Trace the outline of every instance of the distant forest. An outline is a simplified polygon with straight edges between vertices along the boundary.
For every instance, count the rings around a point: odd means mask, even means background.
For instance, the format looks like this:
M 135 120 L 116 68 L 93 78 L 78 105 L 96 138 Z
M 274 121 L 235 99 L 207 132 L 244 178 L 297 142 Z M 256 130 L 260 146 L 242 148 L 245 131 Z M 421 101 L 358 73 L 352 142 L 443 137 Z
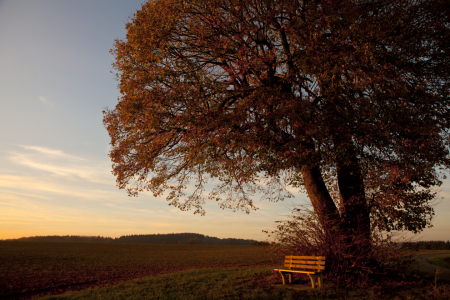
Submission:
M 401 248 L 404 249 L 408 249 L 420 251 L 418 250 L 450 250 L 450 241 L 419 241 L 417 242 L 403 242 Z
M 224 239 L 202 235 L 197 233 L 173 233 L 169 234 L 153 234 L 131 235 L 122 236 L 118 238 L 105 237 L 101 236 L 43 236 L 25 237 L 17 239 L 2 240 L 5 241 L 36 242 L 83 242 L 106 243 L 138 243 L 161 244 L 189 244 L 212 245 L 249 245 L 266 244 L 255 240 L 228 238 Z

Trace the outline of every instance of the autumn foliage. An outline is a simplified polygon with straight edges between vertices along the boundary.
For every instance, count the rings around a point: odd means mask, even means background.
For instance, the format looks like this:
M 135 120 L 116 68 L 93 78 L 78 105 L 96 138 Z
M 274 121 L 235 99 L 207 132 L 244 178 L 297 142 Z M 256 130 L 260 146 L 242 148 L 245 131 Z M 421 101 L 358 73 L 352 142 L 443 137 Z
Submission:
M 145 3 L 126 26 L 128 34 L 125 40 L 117 40 L 113 51 L 121 95 L 116 108 L 104 111 L 104 123 L 111 137 L 111 160 L 119 188 L 125 188 L 132 195 L 148 190 L 159 196 L 166 192 L 169 203 L 183 210 L 194 209 L 196 213 L 204 213 L 202 206 L 206 199 L 217 200 L 221 207 L 249 211 L 255 208 L 251 194 L 262 190 L 269 200 L 279 200 L 289 196 L 285 186 L 302 186 L 307 193 L 321 225 L 329 235 L 344 231 L 347 236 L 362 236 L 370 248 L 372 229 L 420 231 L 431 224 L 436 187 L 443 181 L 439 170 L 449 168 L 449 134 L 450 116 L 449 93 L 449 22 L 450 10 L 446 1 L 368 0 L 331 1 L 253 0 L 156 0 Z M 206 182 L 217 184 L 213 191 L 205 188 Z M 187 185 L 196 187 L 192 193 L 186 193 Z
M 318 216 L 312 211 L 303 207 L 292 210 L 292 214 L 282 221 L 277 221 L 276 229 L 272 231 L 265 231 L 275 242 L 269 247 L 269 251 L 276 257 L 301 253 L 303 255 L 318 256 L 326 256 L 326 264 L 325 275 L 326 279 L 350 285 L 367 285 L 375 280 L 388 281 L 408 270 L 411 263 L 411 257 L 401 249 L 391 235 L 382 234 L 377 228 L 371 232 L 371 247 L 367 248 L 364 235 L 357 236 L 353 233 L 342 232 L 332 235 L 327 234 L 325 230 L 320 224 Z

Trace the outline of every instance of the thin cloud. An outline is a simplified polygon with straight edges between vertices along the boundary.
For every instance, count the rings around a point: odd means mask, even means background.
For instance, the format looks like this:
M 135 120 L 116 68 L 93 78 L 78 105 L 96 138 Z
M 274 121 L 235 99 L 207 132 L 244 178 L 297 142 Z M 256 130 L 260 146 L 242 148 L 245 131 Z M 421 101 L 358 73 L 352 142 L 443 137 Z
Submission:
M 33 169 L 47 172 L 60 177 L 69 177 L 80 178 L 92 183 L 99 183 L 107 185 L 114 184 L 114 179 L 111 173 L 109 164 L 106 162 L 93 162 L 81 157 L 74 156 L 63 152 L 64 151 L 35 146 L 21 146 L 23 149 L 32 151 L 20 151 L 10 152 L 9 160 L 15 164 L 25 166 Z
M 0 204 L 3 204 L 10 203 L 7 197 L 15 197 L 18 199 L 32 198 L 34 199 L 47 200 L 51 199 L 49 197 L 37 194 L 32 191 L 30 193 L 18 191 L 18 189 L 11 190 L 3 189 L 0 188 L 0 195 L 2 195 L 0 199 Z M 4 175 L 0 175 L 0 179 L 2 176 Z
M 45 106 L 49 107 L 53 107 L 55 106 L 54 102 L 49 101 L 46 97 L 40 96 L 38 97 L 40 102 L 44 104 Z
M 56 157 L 66 158 L 70 159 L 86 161 L 86 159 L 78 157 L 63 153 L 61 150 L 55 150 L 43 147 L 35 146 L 22 146 L 22 148 L 29 150 L 33 150 L 40 153 Z
M 47 177 L 38 178 L 31 176 L 1 175 L 0 173 L 0 194 L 2 197 L 7 194 L 11 194 L 10 190 L 20 190 L 24 193 L 33 194 L 39 193 L 40 198 L 50 199 L 52 198 L 51 194 L 56 194 L 62 196 L 67 196 L 71 198 L 75 198 L 99 201 L 104 202 L 127 202 L 128 197 L 118 197 L 117 192 L 113 190 L 94 189 L 86 187 L 83 187 L 83 183 L 79 182 L 78 184 L 72 185 L 66 184 L 64 181 L 57 178 L 45 178 Z

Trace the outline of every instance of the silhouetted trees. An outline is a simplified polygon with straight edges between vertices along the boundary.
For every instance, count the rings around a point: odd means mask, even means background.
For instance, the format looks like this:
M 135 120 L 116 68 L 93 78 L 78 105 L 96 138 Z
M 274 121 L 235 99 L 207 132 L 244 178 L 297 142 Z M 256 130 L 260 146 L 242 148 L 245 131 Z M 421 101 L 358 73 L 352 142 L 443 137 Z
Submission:
M 197 244 L 197 238 L 195 237 L 196 238 L 191 238 L 188 240 L 188 244 Z
M 110 237 L 96 236 L 76 236 L 72 235 L 60 236 L 54 235 L 56 236 L 42 236 L 24 237 L 17 239 L 14 240 L 16 241 L 31 242 L 86 242 L 105 243 L 112 242 L 115 240 Z
M 251 245 L 259 243 L 256 240 L 228 238 L 224 239 L 202 235 L 197 233 L 173 233 L 169 234 L 152 234 L 130 235 L 122 236 L 118 238 L 95 236 L 43 236 L 25 237 L 13 240 L 15 241 L 28 242 L 90 242 L 99 243 L 97 242 L 106 243 L 106 242 L 113 243 L 138 243 L 161 244 L 189 244 L 212 245 Z
M 417 242 L 408 242 L 402 243 L 401 249 L 421 250 L 450 250 L 450 241 L 419 241 Z
M 228 238 L 222 239 L 215 237 L 206 236 L 201 234 L 195 233 L 172 233 L 170 234 L 150 234 L 134 235 L 122 236 L 119 238 L 114 239 L 114 242 L 125 243 L 142 243 L 161 244 L 164 242 L 167 244 L 189 244 L 212 245 L 250 245 L 257 241 L 256 240 Z

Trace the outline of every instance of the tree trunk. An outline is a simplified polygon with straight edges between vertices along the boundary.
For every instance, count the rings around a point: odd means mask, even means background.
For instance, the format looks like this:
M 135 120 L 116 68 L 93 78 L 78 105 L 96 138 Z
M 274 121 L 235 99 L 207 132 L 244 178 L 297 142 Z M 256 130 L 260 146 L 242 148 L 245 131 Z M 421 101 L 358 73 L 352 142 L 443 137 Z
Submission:
M 371 234 L 370 227 L 370 214 L 366 200 L 362 174 L 354 143 L 352 139 L 352 130 L 348 122 L 355 118 L 352 104 L 347 101 L 348 100 L 341 96 L 338 89 L 329 89 L 333 86 L 333 82 L 323 82 L 321 86 L 324 97 L 329 99 L 326 109 L 329 115 L 330 133 L 331 133 L 333 142 L 338 184 L 340 195 L 340 211 L 342 222 L 342 228 L 345 234 L 353 240 L 357 239 L 363 243 L 365 249 L 370 249 Z
M 331 234 L 339 229 L 341 221 L 338 210 L 329 193 L 321 174 L 320 170 L 318 166 L 302 165 L 301 170 L 305 186 L 305 187 L 315 212 L 318 214 L 320 223 L 326 232 L 326 234 Z
M 370 226 L 370 214 L 366 199 L 360 165 L 351 138 L 344 138 L 341 136 L 334 136 L 333 140 L 336 150 L 336 158 L 337 176 L 340 195 L 340 202 L 341 216 L 343 223 L 343 227 L 345 231 L 357 238 L 364 244 L 364 247 L 370 247 L 370 239 L 371 235 Z

